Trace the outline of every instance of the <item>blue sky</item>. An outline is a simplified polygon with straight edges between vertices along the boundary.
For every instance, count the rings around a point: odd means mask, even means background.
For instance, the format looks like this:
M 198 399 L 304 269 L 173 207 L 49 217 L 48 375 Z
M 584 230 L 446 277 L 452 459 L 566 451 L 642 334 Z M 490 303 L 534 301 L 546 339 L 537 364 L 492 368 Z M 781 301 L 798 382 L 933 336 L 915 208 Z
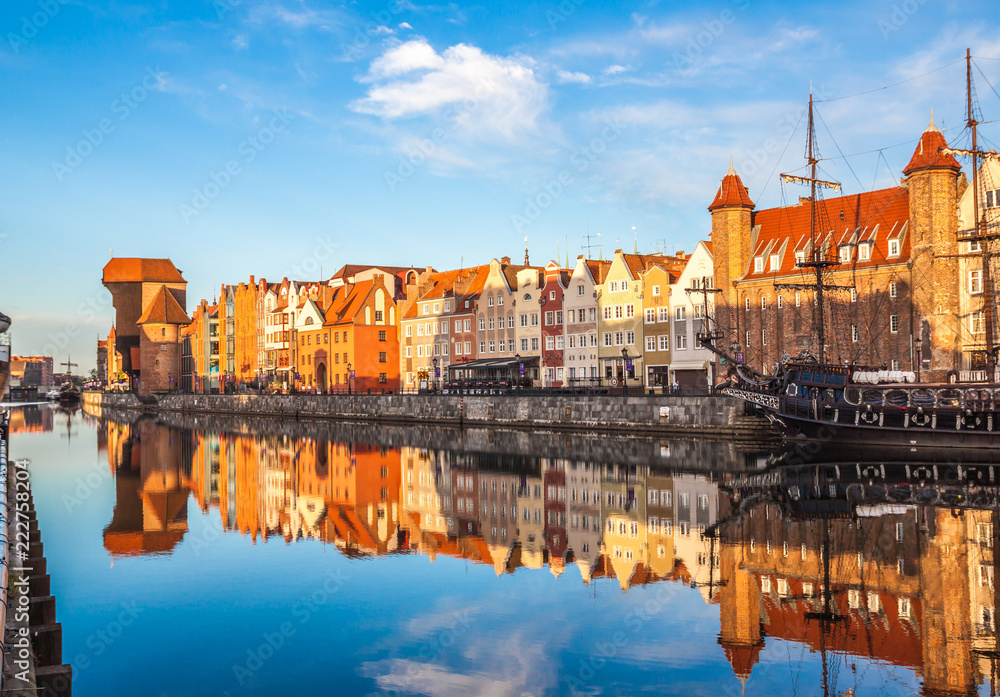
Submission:
M 825 176 L 844 182 L 847 193 L 893 185 L 933 111 L 952 144 L 963 143 L 965 47 L 976 57 L 975 77 L 985 122 L 1000 118 L 1000 17 L 993 2 L 888 1 L 792 4 L 734 0 L 708 3 L 586 1 L 427 4 L 417 2 L 325 3 L 314 0 L 218 0 L 135 3 L 41 0 L 10 0 L 0 10 L 2 204 L 0 208 L 0 309 L 12 316 L 15 353 L 73 353 L 86 369 L 94 365 L 94 341 L 107 333 L 113 314 L 99 274 L 110 255 L 171 257 L 189 281 L 188 307 L 247 276 L 314 279 L 348 262 L 453 267 L 507 255 L 520 260 L 527 235 L 532 263 L 581 253 L 588 232 L 606 255 L 637 240 L 640 251 L 690 249 L 710 231 L 707 207 L 732 157 L 759 208 L 796 200 L 801 191 L 771 174 L 801 167 L 805 131 L 800 119 L 812 83 L 822 121 L 817 126 Z M 990 123 L 981 130 L 993 148 L 1000 142 L 1000 128 Z

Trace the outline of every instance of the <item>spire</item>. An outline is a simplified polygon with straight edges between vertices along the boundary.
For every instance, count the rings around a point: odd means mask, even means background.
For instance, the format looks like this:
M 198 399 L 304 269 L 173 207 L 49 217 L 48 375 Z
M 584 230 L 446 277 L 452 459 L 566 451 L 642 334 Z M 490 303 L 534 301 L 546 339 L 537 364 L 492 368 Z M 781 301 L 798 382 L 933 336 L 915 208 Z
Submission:
M 756 206 L 750 198 L 746 187 L 734 169 L 732 155 L 729 169 L 723 178 L 716 196 L 707 210 L 711 211 L 724 207 L 743 207 L 752 208 Z
M 953 155 L 940 153 L 939 150 L 949 146 L 943 134 L 934 123 L 933 110 L 931 110 L 930 121 L 927 127 L 921 136 L 919 141 L 909 162 L 902 172 L 908 176 L 913 172 L 930 169 L 951 169 L 957 172 L 961 170 L 961 166 Z
M 525 245 L 525 252 L 524 265 L 526 266 L 530 266 L 529 260 L 528 249 L 528 239 L 526 235 L 524 239 Z

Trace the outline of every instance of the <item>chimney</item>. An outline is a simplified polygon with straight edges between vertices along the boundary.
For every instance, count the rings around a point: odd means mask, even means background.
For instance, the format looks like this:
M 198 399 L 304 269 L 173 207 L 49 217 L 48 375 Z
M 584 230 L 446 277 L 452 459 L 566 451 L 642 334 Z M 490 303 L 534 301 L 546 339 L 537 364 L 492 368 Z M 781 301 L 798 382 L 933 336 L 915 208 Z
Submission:
M 505 256 L 501 258 L 501 264 L 508 265 L 510 265 L 511 261 L 510 257 L 509 256 Z

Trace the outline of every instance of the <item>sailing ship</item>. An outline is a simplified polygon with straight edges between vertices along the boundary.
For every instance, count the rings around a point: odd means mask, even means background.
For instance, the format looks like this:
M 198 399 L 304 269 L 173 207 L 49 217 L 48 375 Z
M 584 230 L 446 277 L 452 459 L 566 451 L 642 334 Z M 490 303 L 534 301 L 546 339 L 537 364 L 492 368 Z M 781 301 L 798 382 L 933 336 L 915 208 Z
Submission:
M 729 353 L 720 345 L 726 335 L 717 328 L 699 335 L 699 342 L 730 365 L 730 380 L 719 391 L 758 406 L 785 438 L 860 444 L 878 443 L 909 446 L 990 447 L 1000 444 L 1000 385 L 993 317 L 995 306 L 991 275 L 991 242 L 1000 235 L 986 227 L 980 204 L 980 163 L 999 154 L 979 149 L 972 95 L 971 52 L 966 51 L 968 122 L 973 146 L 968 150 L 941 147 L 939 153 L 972 158 L 973 229 L 958 234 L 982 260 L 982 313 L 985 337 L 985 355 L 992 369 L 966 371 L 961 382 L 954 370 L 946 382 L 922 382 L 914 372 L 830 362 L 826 354 L 826 292 L 853 289 L 832 284 L 824 276 L 829 267 L 838 265 L 817 242 L 817 188 L 839 188 L 839 184 L 818 179 L 814 144 L 813 97 L 809 95 L 807 155 L 810 176 L 781 175 L 783 180 L 810 185 L 810 251 L 796 264 L 811 277 L 809 283 L 778 283 L 775 288 L 811 291 L 815 300 L 814 331 L 816 352 L 805 350 L 793 359 L 787 352 L 769 375 L 739 360 L 739 347 L 735 341 Z

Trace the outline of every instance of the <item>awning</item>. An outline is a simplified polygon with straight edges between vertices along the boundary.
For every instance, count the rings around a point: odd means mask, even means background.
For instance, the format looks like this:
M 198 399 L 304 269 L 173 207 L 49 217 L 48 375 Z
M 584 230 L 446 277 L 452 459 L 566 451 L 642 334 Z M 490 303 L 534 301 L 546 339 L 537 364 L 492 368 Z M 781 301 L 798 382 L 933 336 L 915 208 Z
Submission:
M 469 369 L 498 368 L 512 368 L 522 363 L 528 366 L 538 365 L 540 358 L 537 356 L 526 356 L 518 359 L 514 358 L 498 358 L 482 359 L 459 363 L 453 363 L 448 366 L 448 370 Z

